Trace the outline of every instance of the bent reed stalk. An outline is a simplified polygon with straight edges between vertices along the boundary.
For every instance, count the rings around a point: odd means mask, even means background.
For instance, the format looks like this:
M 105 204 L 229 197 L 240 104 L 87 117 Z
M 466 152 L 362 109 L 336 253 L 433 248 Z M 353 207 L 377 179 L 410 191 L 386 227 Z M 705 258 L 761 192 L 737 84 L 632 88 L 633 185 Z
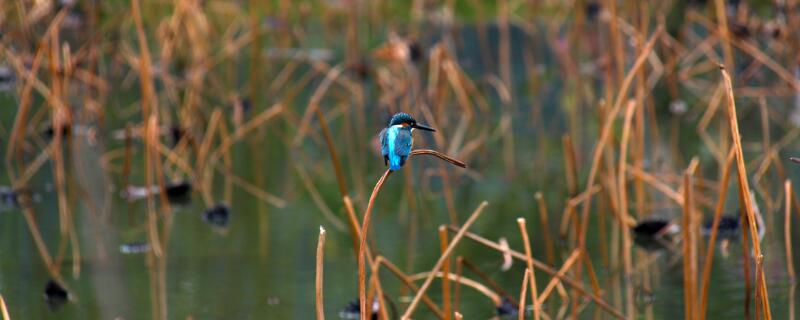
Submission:
M 366 239 L 369 229 L 371 213 L 377 196 L 386 181 L 393 171 L 387 169 L 382 177 L 377 182 L 370 196 L 366 210 L 363 219 L 361 230 L 357 260 L 358 260 L 358 276 L 359 298 L 359 306 L 360 314 L 367 314 L 366 270 L 365 254 L 366 248 Z M 462 168 L 466 167 L 465 163 L 437 151 L 428 149 L 421 149 L 417 150 L 412 150 L 408 158 L 409 162 L 414 155 L 431 155 L 452 164 Z M 454 239 L 451 245 L 458 242 Z M 419 291 L 424 292 L 427 287 Z

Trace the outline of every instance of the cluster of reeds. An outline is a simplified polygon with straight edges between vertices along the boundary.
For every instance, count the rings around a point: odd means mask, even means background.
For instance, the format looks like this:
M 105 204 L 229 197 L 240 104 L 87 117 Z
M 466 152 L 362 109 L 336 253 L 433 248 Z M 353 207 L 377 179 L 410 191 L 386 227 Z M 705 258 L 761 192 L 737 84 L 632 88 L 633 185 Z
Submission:
M 707 311 L 719 225 L 724 211 L 739 207 L 745 296 L 742 313 L 771 319 L 765 263 L 778 257 L 764 255 L 756 216 L 761 202 L 768 218 L 783 205 L 786 275 L 794 281 L 791 215 L 800 205 L 791 186 L 785 154 L 800 134 L 791 116 L 800 106 L 780 107 L 800 92 L 798 58 L 800 17 L 792 0 L 779 9 L 781 19 L 763 20 L 744 4 L 733 6 L 721 0 L 697 8 L 678 0 L 655 3 L 628 1 L 521 2 L 413 1 L 404 6 L 410 21 L 387 20 L 398 7 L 386 1 L 231 3 L 224 1 L 179 0 L 168 4 L 135 0 L 128 3 L 47 5 L 48 1 L 8 1 L 0 4 L 0 27 L 12 30 L 0 36 L 0 56 L 17 74 L 15 118 L 0 123 L 7 176 L 14 190 L 29 189 L 38 176 L 53 180 L 58 210 L 59 240 L 55 251 L 43 240 L 34 204 L 24 200 L 21 209 L 41 260 L 52 278 L 68 288 L 62 269 L 69 253 L 73 279 L 81 273 L 81 247 L 75 221 L 77 203 L 85 203 L 95 224 L 109 222 L 109 205 L 93 200 L 81 164 L 89 160 L 86 150 L 97 150 L 107 192 L 138 184 L 163 190 L 170 181 L 188 179 L 206 207 L 233 202 L 236 190 L 258 199 L 259 253 L 266 254 L 270 207 L 283 208 L 296 199 L 295 187 L 309 196 L 330 232 L 350 232 L 357 267 L 360 313 L 368 319 L 373 299 L 378 301 L 380 319 L 390 318 L 385 298 L 411 295 L 400 318 L 411 319 L 420 303 L 439 319 L 466 318 L 461 287 L 474 288 L 498 307 L 508 302 L 521 320 L 529 309 L 533 319 L 580 317 L 590 309 L 614 318 L 653 318 L 653 305 L 638 306 L 637 292 L 654 292 L 659 275 L 658 256 L 635 250 L 630 229 L 653 212 L 671 211 L 682 230 L 670 252 L 683 260 L 685 318 L 712 317 Z M 435 135 L 419 137 L 414 157 L 395 177 L 402 180 L 404 206 L 376 199 L 392 171 L 385 171 L 370 193 L 370 180 L 382 170 L 373 140 L 385 117 L 404 110 L 439 130 Z M 144 210 L 131 209 L 131 228 L 142 231 L 152 249 L 145 258 L 150 272 L 152 319 L 168 318 L 166 277 L 173 212 L 164 192 L 147 195 Z M 526 195 L 519 208 L 538 214 L 538 218 L 519 212 L 520 243 L 494 241 L 470 229 L 482 213 L 493 214 L 486 202 L 459 203 L 466 194 L 463 186 L 476 183 L 499 166 L 508 193 Z M 399 207 L 408 245 L 405 257 L 385 257 L 370 238 L 373 210 Z M 508 288 L 457 250 L 465 238 L 503 255 L 510 267 L 514 258 L 523 264 L 507 277 L 523 279 L 520 287 Z M 433 203 L 444 208 L 446 220 L 433 215 L 440 244 L 425 249 L 442 251 L 433 266 L 417 273 L 413 267 L 419 253 L 421 209 Z M 458 6 L 469 8 L 468 27 L 474 29 L 483 74 L 475 74 L 462 57 Z M 323 252 L 326 232 L 321 228 L 317 252 L 316 316 L 323 319 Z M 552 89 L 547 74 L 564 87 L 553 103 L 543 98 Z M 707 245 L 700 232 L 703 216 L 714 217 Z M 738 207 L 726 197 L 735 168 Z M 250 157 L 252 178 L 235 167 L 242 157 Z M 388 279 L 396 279 L 404 287 L 399 293 L 383 290 Z M 557 156 L 563 156 L 563 176 L 550 173 Z M 430 292 L 435 280 L 441 282 L 440 300 Z M 432 155 L 443 161 L 419 161 L 416 155 Z M 418 189 L 433 191 L 442 196 L 420 197 Z M 335 179 L 338 195 L 331 195 L 327 183 Z M 687 138 L 703 142 L 695 149 L 683 142 Z M 97 234 L 98 255 L 104 257 L 101 236 Z M 77 17 L 83 19 L 77 28 L 68 24 Z M 477 205 L 471 216 L 459 213 Z M 384 26 L 407 33 L 386 33 Z M 0 296 L 4 319 L 9 318 Z

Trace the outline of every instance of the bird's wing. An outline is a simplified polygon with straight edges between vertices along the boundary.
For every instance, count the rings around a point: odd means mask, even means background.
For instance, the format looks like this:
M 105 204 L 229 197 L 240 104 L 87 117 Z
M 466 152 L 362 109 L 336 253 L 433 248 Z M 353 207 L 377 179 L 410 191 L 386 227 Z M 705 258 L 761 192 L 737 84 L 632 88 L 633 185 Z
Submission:
M 386 137 L 387 133 L 387 128 L 385 128 L 380 132 L 379 137 L 380 145 L 381 149 L 381 153 L 383 156 L 387 156 L 389 152 L 389 150 Z
M 394 150 L 395 154 L 399 156 L 404 157 L 408 156 L 412 148 L 413 140 L 410 130 L 398 130 L 396 139 L 395 140 L 395 145 Z

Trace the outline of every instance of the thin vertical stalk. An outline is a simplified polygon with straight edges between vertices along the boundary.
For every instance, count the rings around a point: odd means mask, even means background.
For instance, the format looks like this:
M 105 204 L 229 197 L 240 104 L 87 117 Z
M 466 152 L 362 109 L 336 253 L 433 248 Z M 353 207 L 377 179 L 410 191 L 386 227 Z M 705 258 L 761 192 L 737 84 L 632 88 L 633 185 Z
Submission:
M 787 271 L 791 283 L 794 283 L 796 279 L 794 267 L 793 262 L 793 257 L 791 235 L 791 202 L 792 186 L 791 181 L 787 179 L 784 184 L 785 194 L 784 192 L 785 204 L 784 237 L 786 250 L 786 255 Z
M 326 231 L 321 225 L 318 239 L 318 243 L 316 255 L 316 276 L 315 280 L 316 300 L 316 312 L 318 320 L 324 320 L 323 286 L 323 274 L 324 270 L 323 266 L 324 250 L 324 245 L 325 241 Z
M 456 260 L 456 281 L 454 291 L 454 295 L 453 310 L 457 311 L 460 310 L 461 285 L 461 281 L 463 273 L 464 258 L 462 256 L 458 256 Z
M 719 195 L 712 224 L 711 233 L 709 237 L 704 266 L 701 291 L 701 306 L 699 314 L 701 317 L 705 317 L 708 297 L 708 290 L 710 282 L 710 278 L 711 268 L 713 264 L 714 252 L 722 214 L 724 207 L 730 176 L 730 171 L 734 160 L 735 152 L 733 148 L 731 148 L 724 166 L 719 186 Z
M 688 319 L 696 319 L 696 311 L 694 306 L 696 293 L 695 287 L 696 271 L 696 241 L 694 231 L 694 222 L 692 202 L 692 176 L 691 172 L 687 170 L 684 174 L 683 182 L 684 186 L 683 226 L 683 257 L 684 287 L 684 316 Z
M 762 256 L 754 213 L 753 205 L 751 201 L 749 184 L 746 175 L 746 168 L 743 156 L 741 137 L 739 132 L 733 88 L 732 82 L 730 76 L 726 70 L 725 66 L 719 65 L 726 88 L 727 98 L 727 115 L 729 120 L 731 135 L 733 139 L 736 152 L 737 170 L 740 193 L 744 207 L 751 240 L 753 245 L 754 255 L 758 261 Z M 766 281 L 763 281 L 764 274 L 758 270 L 761 264 L 757 263 L 756 275 L 760 275 L 761 279 L 757 279 L 757 283 L 761 284 L 757 289 L 760 293 L 761 301 L 757 301 L 764 309 L 764 313 L 765 319 L 771 319 L 771 313 L 769 309 L 768 292 L 767 293 Z
M 444 263 L 442 267 L 442 287 L 443 305 L 443 309 L 445 320 L 451 320 L 451 310 L 450 287 L 449 275 L 450 271 L 450 258 L 447 258 Z M 447 226 L 441 225 L 438 230 L 440 238 L 440 247 L 442 252 L 444 253 L 448 246 L 448 235 L 446 227 Z
M 519 297 L 518 308 L 518 320 L 525 320 L 525 307 L 526 293 L 530 276 L 531 270 L 526 267 L 524 274 Z
M 624 281 L 626 288 L 626 294 L 625 294 L 627 314 L 627 319 L 634 319 L 636 315 L 634 300 L 634 294 L 632 284 L 632 270 L 631 243 L 630 234 L 627 223 L 628 209 L 626 170 L 627 155 L 632 119 L 634 114 L 636 103 L 633 101 L 629 101 L 625 115 L 622 134 L 619 161 L 618 174 L 619 212 L 618 219 L 622 233 L 622 246 Z
M 550 233 L 550 227 L 547 207 L 541 192 L 536 192 L 535 197 L 538 204 L 540 221 L 541 226 L 542 230 L 542 234 L 545 244 L 545 248 L 547 263 L 551 265 L 555 262 L 555 256 L 554 249 Z
M 517 220 L 520 230 L 524 244 L 526 260 L 527 266 L 531 274 L 529 278 L 531 289 L 531 296 L 534 316 L 534 320 L 540 319 L 540 307 L 538 301 L 538 292 L 536 284 L 535 273 L 533 263 L 532 252 L 529 238 L 526 227 L 526 223 L 524 218 L 518 218 Z

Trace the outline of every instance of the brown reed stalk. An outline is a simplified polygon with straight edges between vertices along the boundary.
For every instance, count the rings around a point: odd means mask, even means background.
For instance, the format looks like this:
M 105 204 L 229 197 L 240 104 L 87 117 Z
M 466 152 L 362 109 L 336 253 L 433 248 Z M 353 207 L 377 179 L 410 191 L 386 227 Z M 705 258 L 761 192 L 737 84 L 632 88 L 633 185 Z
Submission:
M 347 190 L 346 181 L 336 149 L 334 145 L 332 136 L 323 113 L 318 106 L 314 110 L 320 124 L 327 147 L 331 157 L 331 161 L 333 165 L 338 187 L 341 194 L 343 196 L 347 195 Z
M 343 70 L 344 65 L 337 65 L 337 66 L 329 70 L 328 71 L 325 78 L 313 93 L 300 123 L 295 137 L 292 142 L 292 145 L 297 146 L 301 143 L 311 122 L 311 116 L 319 107 L 319 103 L 328 91 L 330 87 L 339 76 Z
M 460 280 L 463 275 L 464 257 L 459 255 L 456 259 L 456 281 L 454 291 L 453 306 L 453 310 L 460 311 L 460 307 L 461 289 Z
M 343 198 L 343 202 L 345 206 L 345 211 L 347 215 L 348 219 L 348 225 L 352 240 L 353 240 L 354 251 L 355 255 L 359 253 L 360 228 L 358 224 L 358 220 L 350 197 L 346 195 Z
M 684 174 L 684 190 L 683 223 L 683 252 L 684 290 L 684 303 L 685 317 L 692 319 L 698 318 L 695 308 L 696 284 L 696 253 L 695 223 L 695 219 L 693 215 L 692 198 L 692 174 L 688 169 Z
M 366 274 L 364 256 L 366 248 L 366 239 L 371 216 L 371 212 L 377 195 L 388 177 L 393 172 L 388 169 L 378 181 L 375 186 L 369 199 L 368 204 L 363 219 L 361 230 L 358 259 L 359 273 L 359 285 L 360 307 L 361 314 L 366 314 L 366 282 L 365 284 Z M 423 149 L 413 150 L 409 155 L 409 160 L 416 155 L 431 155 L 457 166 L 464 168 L 467 164 L 434 150 Z
M 3 320 L 11 320 L 11 318 L 8 311 L 6 303 L 1 293 L 0 295 L 0 313 L 2 314 Z
M 483 271 L 470 261 L 462 258 L 462 262 L 463 266 L 476 275 L 480 278 L 480 280 L 488 286 L 494 291 L 503 296 L 510 301 L 514 301 L 516 299 L 491 277 L 492 276 Z
M 727 114 L 736 153 L 737 170 L 740 193 L 744 207 L 748 225 L 750 230 L 751 239 L 755 256 L 758 261 L 762 257 L 760 245 L 753 208 L 752 200 L 750 196 L 750 190 L 746 174 L 746 167 L 744 161 L 740 135 L 738 126 L 732 81 L 724 65 L 720 65 L 720 69 L 726 88 L 727 100 Z M 756 303 L 760 303 L 764 310 L 764 315 L 766 319 L 771 319 L 766 281 L 763 280 L 764 274 L 758 270 L 760 264 L 757 263 L 757 267 L 756 274 L 761 276 L 761 279 L 757 279 L 757 283 L 761 283 L 758 288 L 761 300 Z
M 634 294 L 632 286 L 632 264 L 631 249 L 632 245 L 626 221 L 626 219 L 629 215 L 628 208 L 626 169 L 628 145 L 630 134 L 632 120 L 636 104 L 634 101 L 629 101 L 626 111 L 623 126 L 619 159 L 618 182 L 619 203 L 620 209 L 618 216 L 620 227 L 622 231 L 622 246 L 624 281 L 626 285 L 626 297 L 627 319 L 635 319 L 636 313 L 634 302 Z
M 561 267 L 556 274 L 547 285 L 539 297 L 539 305 L 544 304 L 549 296 L 553 289 L 555 289 L 567 272 L 582 254 L 582 250 L 578 249 L 574 249 L 572 253 L 565 261 Z
M 786 179 L 784 186 L 785 191 L 784 193 L 785 203 L 784 207 L 785 211 L 784 228 L 784 236 L 786 251 L 787 272 L 791 283 L 794 283 L 796 279 L 793 261 L 793 257 L 791 235 L 791 201 L 792 187 L 791 180 Z
M 605 121 L 601 130 L 601 135 L 596 145 L 593 155 L 587 184 L 587 188 L 591 188 L 594 184 L 594 181 L 598 172 L 599 161 L 609 137 L 613 121 L 620 109 L 634 77 L 642 66 L 652 50 L 657 40 L 663 31 L 663 26 L 659 25 L 652 35 L 650 39 L 646 44 L 635 61 L 622 83 L 618 92 L 613 106 Z M 578 244 L 582 247 L 585 243 L 585 236 L 588 226 L 589 210 L 591 206 L 591 201 L 587 201 L 582 208 L 581 217 L 581 231 L 578 235 Z
M 730 171 L 734 160 L 735 151 L 732 147 L 722 170 L 722 174 L 719 186 L 719 195 L 714 215 L 710 234 L 706 251 L 706 257 L 704 261 L 701 290 L 701 304 L 699 313 L 700 317 L 705 317 L 708 298 L 708 290 L 710 282 L 710 275 L 712 267 L 716 242 L 719 230 L 718 229 L 721 219 L 726 197 L 730 175 Z
M 555 261 L 555 254 L 553 245 L 550 233 L 550 227 L 547 207 L 545 202 L 541 191 L 536 192 L 534 196 L 538 204 L 539 212 L 540 222 L 542 229 L 542 234 L 545 244 L 545 248 L 547 263 L 552 265 Z
M 419 291 L 419 289 L 410 278 L 395 265 L 381 256 L 379 256 L 375 259 L 376 263 L 380 263 L 388 269 L 408 288 L 415 294 Z M 423 295 L 422 302 L 440 319 L 444 319 L 444 315 L 442 311 L 427 295 Z M 460 280 L 457 280 L 457 284 L 460 284 Z
M 425 281 L 400 319 L 409 319 L 415 310 L 422 296 L 427 290 L 431 284 L 437 272 L 448 258 L 469 228 L 477 219 L 483 211 L 483 210 L 488 204 L 488 202 L 484 201 L 475 210 L 466 221 L 459 231 L 453 238 L 448 247 L 431 270 L 430 274 L 426 277 Z M 363 229 L 364 233 L 366 233 L 366 229 Z
M 451 310 L 450 287 L 449 277 L 450 269 L 450 263 L 451 259 L 449 258 L 445 260 L 442 269 L 443 276 L 442 283 L 443 311 L 445 316 L 444 320 L 451 320 Z M 441 225 L 438 229 L 440 240 L 440 250 L 444 253 L 448 246 L 448 236 L 446 226 Z
M 588 297 L 598 305 L 598 306 L 611 315 L 619 319 L 624 319 L 624 316 L 601 298 L 590 291 L 583 288 L 580 282 L 566 276 L 559 276 L 556 270 L 544 263 L 534 259 L 533 263 L 535 267 L 552 276 L 557 276 L 561 281 L 580 293 L 580 294 Z M 508 252 L 513 257 L 523 261 L 527 261 L 527 258 L 525 254 L 509 249 L 505 249 L 500 244 L 485 238 L 481 236 L 467 231 L 464 236 L 489 248 L 493 249 L 499 252 Z M 454 226 L 448 226 L 448 229 L 454 232 L 458 232 L 462 229 Z
M 565 169 L 567 184 L 567 189 L 570 196 L 576 196 L 578 188 L 577 175 L 578 177 L 577 168 L 577 162 L 573 143 L 571 137 L 566 133 L 562 138 L 563 151 L 565 160 Z
M 536 320 L 540 319 L 540 306 L 538 300 L 538 292 L 536 284 L 535 273 L 533 262 L 532 253 L 530 242 L 526 227 L 526 222 L 524 218 L 518 218 L 517 222 L 519 226 L 524 246 L 526 259 L 527 267 L 530 271 L 531 275 L 529 278 L 531 289 L 531 295 L 533 308 L 534 318 Z
M 375 315 L 380 319 L 389 319 L 388 315 L 388 311 L 384 297 L 385 297 L 383 290 L 380 284 L 380 276 L 379 278 L 380 266 L 381 265 L 378 261 L 370 261 L 371 267 L 370 287 L 369 288 L 368 301 L 373 301 L 377 300 L 378 304 L 378 313 Z M 368 310 L 364 317 L 364 318 L 368 319 L 372 319 L 372 310 Z
M 728 25 L 726 6 L 724 0 L 715 0 L 714 4 L 717 21 L 717 27 L 720 37 L 723 41 L 721 43 L 723 50 L 725 65 L 730 66 L 734 66 L 735 64 L 734 57 L 730 42 L 730 35 Z
M 525 307 L 526 293 L 531 272 L 532 271 L 526 267 L 524 274 L 519 297 L 518 308 L 518 320 L 524 320 L 525 316 Z
M 323 286 L 323 274 L 324 270 L 323 265 L 324 251 L 324 247 L 326 231 L 321 225 L 318 239 L 318 243 L 316 257 L 316 276 L 315 280 L 316 300 L 316 309 L 317 319 L 324 320 Z
M 157 216 L 154 200 L 151 193 L 148 192 L 146 197 L 147 207 L 147 216 L 148 236 L 150 244 L 153 249 L 152 252 L 157 257 L 162 257 L 163 252 L 158 235 Z M 152 169 L 154 166 L 153 162 L 155 158 L 152 151 L 151 137 L 157 134 L 152 130 L 157 130 L 157 124 L 156 115 L 153 115 L 148 118 L 145 131 L 145 136 L 147 141 L 145 147 L 145 183 L 148 187 L 153 185 L 153 174 Z
M 502 301 L 501 297 L 490 289 L 481 283 L 471 279 L 464 277 L 458 280 L 463 285 L 474 289 L 491 300 L 495 305 L 499 305 Z M 443 274 L 440 272 L 423 272 L 415 274 L 409 276 L 409 279 L 413 281 L 417 281 L 429 278 L 442 278 Z M 449 277 L 451 281 L 457 281 L 457 279 L 454 274 L 450 274 Z
M 367 248 L 366 239 L 368 232 L 371 214 L 371 210 L 374 204 L 376 198 L 383 185 L 393 171 L 389 170 L 386 170 L 382 177 L 378 181 L 375 186 L 370 197 L 363 219 L 361 230 L 359 245 L 359 252 L 357 257 L 359 273 L 358 275 L 359 285 L 360 309 L 360 314 L 367 314 L 366 284 L 365 253 Z

